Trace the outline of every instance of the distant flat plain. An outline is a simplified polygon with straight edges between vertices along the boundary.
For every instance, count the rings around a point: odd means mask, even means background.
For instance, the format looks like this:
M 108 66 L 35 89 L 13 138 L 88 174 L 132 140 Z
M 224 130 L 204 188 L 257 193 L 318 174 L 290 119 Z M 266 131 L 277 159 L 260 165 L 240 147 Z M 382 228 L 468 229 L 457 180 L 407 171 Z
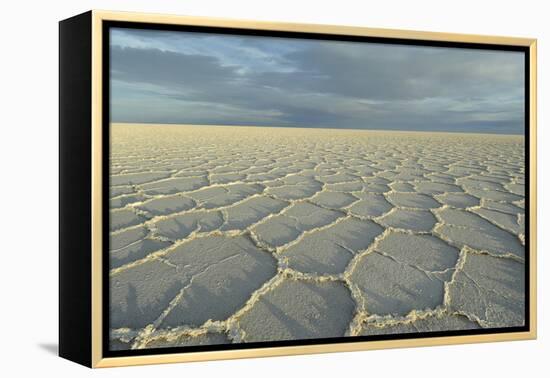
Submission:
M 216 126 L 112 124 L 110 166 L 110 349 L 130 349 L 422 332 L 520 326 L 524 324 L 525 238 L 525 182 L 524 140 L 523 136 L 452 133 Z

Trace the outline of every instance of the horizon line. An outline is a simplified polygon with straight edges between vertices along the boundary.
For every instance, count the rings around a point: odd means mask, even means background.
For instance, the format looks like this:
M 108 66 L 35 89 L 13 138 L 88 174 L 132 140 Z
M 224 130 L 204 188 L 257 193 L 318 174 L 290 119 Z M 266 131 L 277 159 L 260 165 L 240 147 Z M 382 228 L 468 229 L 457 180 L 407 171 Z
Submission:
M 301 125 L 302 126 L 288 125 L 253 125 L 231 124 L 206 124 L 184 123 L 172 123 L 150 122 L 118 122 L 109 121 L 110 125 L 116 124 L 127 125 L 145 125 L 174 126 L 215 127 L 238 127 L 261 128 L 273 128 L 296 129 L 310 129 L 333 130 L 340 130 L 382 132 L 400 132 L 423 133 L 473 134 L 486 135 L 519 136 L 525 137 L 525 133 L 507 133 L 486 131 L 482 132 L 453 130 L 425 130 L 393 129 L 374 129 L 366 128 L 344 127 L 320 127 Z

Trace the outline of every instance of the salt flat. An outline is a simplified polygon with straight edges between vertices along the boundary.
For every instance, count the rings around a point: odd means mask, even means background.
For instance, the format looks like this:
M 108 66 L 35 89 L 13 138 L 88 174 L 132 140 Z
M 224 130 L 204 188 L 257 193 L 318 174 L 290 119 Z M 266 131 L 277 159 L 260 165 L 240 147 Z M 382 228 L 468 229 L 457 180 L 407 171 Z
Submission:
M 525 170 L 523 137 L 496 135 L 214 126 L 113 124 L 111 129 L 110 214 L 110 303 L 111 349 L 121 349 L 214 344 L 520 326 L 524 324 L 525 242 Z

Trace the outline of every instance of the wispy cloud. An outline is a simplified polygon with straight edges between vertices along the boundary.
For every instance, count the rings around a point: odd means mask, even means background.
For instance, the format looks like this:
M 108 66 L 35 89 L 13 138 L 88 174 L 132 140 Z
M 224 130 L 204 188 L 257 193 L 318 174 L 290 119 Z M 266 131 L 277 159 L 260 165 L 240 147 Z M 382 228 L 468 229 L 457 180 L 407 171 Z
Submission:
M 523 53 L 511 52 L 308 40 L 125 29 L 114 29 L 111 36 L 112 120 L 119 122 L 226 124 L 381 129 L 430 130 L 481 132 L 522 133 L 524 125 L 523 70 Z

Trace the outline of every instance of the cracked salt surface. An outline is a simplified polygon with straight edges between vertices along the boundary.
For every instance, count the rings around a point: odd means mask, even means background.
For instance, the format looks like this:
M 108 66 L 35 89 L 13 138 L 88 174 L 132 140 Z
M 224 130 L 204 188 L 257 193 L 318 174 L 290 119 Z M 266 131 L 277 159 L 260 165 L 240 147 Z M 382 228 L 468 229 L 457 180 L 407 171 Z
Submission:
M 522 326 L 525 321 L 525 259 L 524 138 L 511 136 L 307 129 L 112 124 L 110 194 L 110 348 L 114 350 L 384 334 Z

